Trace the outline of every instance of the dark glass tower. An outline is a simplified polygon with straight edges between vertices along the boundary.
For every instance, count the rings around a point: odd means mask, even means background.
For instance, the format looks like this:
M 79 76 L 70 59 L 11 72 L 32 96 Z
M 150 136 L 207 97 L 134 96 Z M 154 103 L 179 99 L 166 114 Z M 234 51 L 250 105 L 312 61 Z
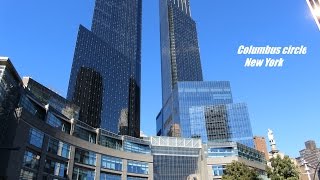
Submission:
M 169 136 L 191 138 L 201 138 L 203 142 L 214 141 L 218 142 L 235 141 L 253 148 L 253 138 L 250 121 L 247 108 L 245 104 L 233 104 L 233 100 L 231 90 L 230 83 L 226 81 L 203 81 L 202 69 L 201 65 L 197 34 L 196 23 L 191 17 L 190 4 L 190 0 L 160 0 L 160 24 L 161 32 L 160 36 L 161 42 L 161 62 L 162 68 L 161 72 L 162 78 L 162 108 L 157 117 L 157 136 Z
M 160 0 L 160 17 L 161 39 L 161 55 L 162 77 L 162 98 L 163 106 L 167 102 L 175 85 L 180 81 L 201 81 L 203 80 L 197 34 L 196 25 L 195 21 L 191 18 L 191 14 L 189 4 L 189 0 Z
M 132 136 L 139 137 L 140 133 L 140 113 L 141 49 L 141 30 L 142 0 L 96 0 L 91 31 L 80 25 L 77 40 L 71 73 L 67 98 L 80 107 L 80 120 L 94 127 L 100 127 L 115 133 Z

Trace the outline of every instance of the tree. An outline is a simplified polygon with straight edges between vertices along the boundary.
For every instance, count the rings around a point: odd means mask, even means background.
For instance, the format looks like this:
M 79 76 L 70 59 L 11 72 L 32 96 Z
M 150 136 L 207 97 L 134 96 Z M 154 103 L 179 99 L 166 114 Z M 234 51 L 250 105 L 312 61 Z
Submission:
M 226 166 L 226 169 L 223 176 L 222 175 L 222 180 L 260 180 L 257 173 L 254 169 L 250 169 L 248 166 L 243 163 L 242 163 L 234 161 L 232 163 Z
M 268 167 L 267 170 L 268 177 L 272 179 L 270 180 L 299 180 L 299 173 L 296 166 L 294 164 L 288 156 L 286 156 L 282 159 L 279 155 L 275 158 L 271 158 L 270 160 L 271 164 L 271 167 Z

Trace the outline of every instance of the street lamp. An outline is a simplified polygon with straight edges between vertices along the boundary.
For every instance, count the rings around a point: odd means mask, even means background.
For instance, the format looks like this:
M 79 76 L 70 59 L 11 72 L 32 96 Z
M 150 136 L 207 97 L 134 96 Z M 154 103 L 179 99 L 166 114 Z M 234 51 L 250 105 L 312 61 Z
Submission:
M 306 0 L 312 14 L 319 29 L 320 31 L 320 0 Z

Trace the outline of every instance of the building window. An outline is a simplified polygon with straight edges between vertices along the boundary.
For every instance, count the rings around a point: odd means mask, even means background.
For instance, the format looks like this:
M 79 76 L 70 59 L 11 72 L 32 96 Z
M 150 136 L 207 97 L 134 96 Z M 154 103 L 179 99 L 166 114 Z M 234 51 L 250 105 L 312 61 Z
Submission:
M 133 143 L 131 142 L 125 141 L 124 144 L 124 150 L 128 152 L 138 153 L 143 154 L 150 154 L 151 152 L 149 145 L 145 145 Z
M 74 167 L 72 179 L 75 180 L 94 180 L 95 178 L 95 172 L 94 170 L 84 169 L 86 168 L 82 168 L 75 166 L 77 167 Z
M 31 128 L 29 132 L 29 143 L 39 148 L 41 148 L 43 143 L 44 133 L 36 129 L 32 128 Z
M 45 109 L 40 106 L 32 101 L 26 96 L 21 97 L 20 106 L 24 108 L 28 111 L 33 115 L 37 117 L 42 120 L 46 119 L 45 118 L 46 113 Z
M 56 128 L 60 129 L 63 132 L 67 132 L 65 133 L 70 134 L 71 125 L 63 120 L 57 117 L 53 114 L 52 113 L 48 113 L 47 121 L 47 125 L 48 124 L 53 127 Z
M 235 148 L 234 150 L 231 146 L 230 148 L 210 148 L 208 151 L 208 157 L 227 157 L 236 156 L 236 153 Z
M 100 180 L 121 180 L 121 175 L 110 174 L 106 173 L 101 173 L 100 176 Z
M 148 180 L 148 178 L 136 177 L 131 176 L 127 176 L 127 180 Z
M 67 168 L 68 166 L 66 162 L 57 162 L 56 160 L 46 159 L 45 168 L 45 170 L 44 171 L 49 174 L 52 175 L 60 177 L 62 177 L 66 178 L 67 176 Z
M 76 149 L 75 154 L 75 162 L 84 164 L 94 166 L 96 165 L 96 154 L 92 152 L 79 149 Z
M 101 165 L 102 169 L 103 168 L 119 171 L 122 171 L 122 160 L 120 158 L 116 158 L 108 156 L 102 156 Z
M 25 151 L 23 162 L 23 166 L 28 167 L 34 169 L 38 169 L 39 165 L 39 161 L 40 157 L 38 154 L 28 151 Z
M 122 149 L 122 141 L 120 140 L 109 137 L 102 135 L 100 137 L 100 145 L 110 148 L 120 150 Z
M 22 169 L 21 168 L 20 174 L 20 178 L 18 179 L 23 180 L 36 180 L 37 178 L 37 174 L 33 172 Z
M 213 175 L 216 176 L 222 176 L 224 172 L 225 168 L 224 166 L 220 165 L 213 165 L 212 167 L 213 171 Z
M 148 163 L 146 163 L 135 161 L 128 161 L 128 167 L 127 171 L 130 173 L 141 174 L 148 174 Z
M 86 130 L 83 128 L 77 125 L 75 127 L 75 132 L 74 130 L 73 136 L 74 136 L 94 144 L 96 143 L 96 133 Z
M 49 152 L 56 155 L 63 157 L 68 159 L 69 158 L 70 150 L 70 145 L 56 139 L 52 138 L 50 138 L 48 144 L 47 152 Z

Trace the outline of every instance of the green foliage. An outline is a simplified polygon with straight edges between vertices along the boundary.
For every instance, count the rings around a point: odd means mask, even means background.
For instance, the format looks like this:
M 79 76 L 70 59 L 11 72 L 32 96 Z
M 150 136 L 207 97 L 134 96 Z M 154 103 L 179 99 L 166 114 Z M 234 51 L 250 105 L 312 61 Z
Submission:
M 258 176 L 258 175 L 255 170 L 251 169 L 246 165 L 243 163 L 242 163 L 234 161 L 232 163 L 226 166 L 226 169 L 223 176 L 222 175 L 222 180 L 260 180 L 260 178 Z
M 270 160 L 271 164 L 271 168 L 269 167 L 268 166 L 267 171 L 268 177 L 272 180 L 299 180 L 299 173 L 296 166 L 294 164 L 288 156 L 286 156 L 282 159 L 279 155 L 275 158 L 271 158 Z

